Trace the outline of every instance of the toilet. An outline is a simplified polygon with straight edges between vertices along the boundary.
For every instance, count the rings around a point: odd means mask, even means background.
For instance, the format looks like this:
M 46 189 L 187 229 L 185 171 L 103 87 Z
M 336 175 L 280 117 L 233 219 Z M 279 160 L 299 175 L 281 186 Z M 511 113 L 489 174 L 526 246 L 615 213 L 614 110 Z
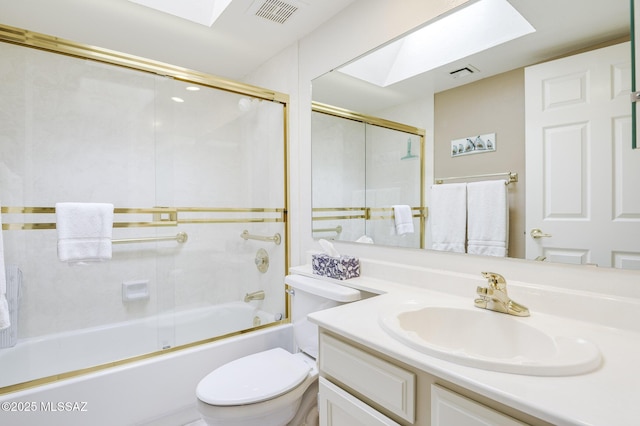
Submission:
M 285 276 L 285 283 L 291 287 L 291 315 L 296 353 L 291 353 L 280 347 L 242 357 L 217 368 L 200 381 L 196 390 L 198 411 L 206 424 L 212 426 L 283 426 L 318 425 L 317 415 L 318 371 L 316 361 L 318 354 L 318 328 L 305 318 L 311 313 L 358 300 L 362 297 L 360 291 L 326 281 L 299 275 Z

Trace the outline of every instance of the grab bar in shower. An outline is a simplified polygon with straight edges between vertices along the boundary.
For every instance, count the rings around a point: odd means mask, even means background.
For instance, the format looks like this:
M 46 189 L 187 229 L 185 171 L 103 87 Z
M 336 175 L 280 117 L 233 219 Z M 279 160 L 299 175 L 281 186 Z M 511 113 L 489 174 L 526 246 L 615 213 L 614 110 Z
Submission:
M 262 241 L 273 242 L 277 245 L 280 245 L 281 241 L 281 237 L 279 233 L 277 233 L 273 236 L 272 237 L 264 236 L 259 236 L 250 234 L 248 230 L 244 230 L 240 236 L 245 240 L 249 239 Z
M 313 229 L 312 232 L 315 233 L 331 232 L 335 232 L 338 236 L 339 235 L 341 234 L 343 229 L 341 225 L 338 225 L 338 226 L 331 228 L 321 228 Z
M 187 242 L 188 238 L 188 234 L 185 232 L 180 232 L 174 236 L 147 237 L 138 238 L 120 239 L 112 240 L 113 244 L 141 243 L 151 242 L 166 241 L 176 241 L 181 244 Z

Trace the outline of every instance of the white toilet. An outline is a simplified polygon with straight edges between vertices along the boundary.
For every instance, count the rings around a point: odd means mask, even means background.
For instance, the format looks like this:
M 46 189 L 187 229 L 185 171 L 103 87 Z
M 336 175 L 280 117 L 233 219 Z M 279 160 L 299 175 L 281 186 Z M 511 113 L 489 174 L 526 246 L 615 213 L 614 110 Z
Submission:
M 291 318 L 293 326 L 294 340 L 298 353 L 293 354 L 281 348 L 277 348 L 250 355 L 230 362 L 216 369 L 200 381 L 196 390 L 200 415 L 208 426 L 284 426 L 317 425 L 317 378 L 318 332 L 317 327 L 305 318 L 310 313 L 361 299 L 361 294 L 358 290 L 304 276 L 290 275 L 285 277 L 285 283 L 291 287 Z

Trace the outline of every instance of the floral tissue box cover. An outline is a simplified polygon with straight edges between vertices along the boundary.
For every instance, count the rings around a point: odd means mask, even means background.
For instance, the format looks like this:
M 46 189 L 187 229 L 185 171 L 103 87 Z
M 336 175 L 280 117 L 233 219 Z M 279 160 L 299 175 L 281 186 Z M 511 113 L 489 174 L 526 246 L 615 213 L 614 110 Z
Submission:
M 337 257 L 332 257 L 326 254 L 314 254 L 312 257 L 312 265 L 313 273 L 318 275 L 340 280 L 345 280 L 351 278 L 358 277 L 360 274 L 360 266 L 359 259 L 356 257 L 344 255 Z

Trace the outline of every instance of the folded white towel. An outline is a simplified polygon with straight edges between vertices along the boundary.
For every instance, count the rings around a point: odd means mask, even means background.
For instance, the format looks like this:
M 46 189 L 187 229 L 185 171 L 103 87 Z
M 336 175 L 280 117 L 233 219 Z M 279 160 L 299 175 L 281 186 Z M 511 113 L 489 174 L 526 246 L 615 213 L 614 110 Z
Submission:
M 431 197 L 430 217 L 432 241 L 432 249 L 437 250 L 464 253 L 465 249 L 467 218 L 467 190 L 466 183 L 456 183 L 454 184 L 441 184 L 432 186 Z
M 506 182 L 502 180 L 488 181 L 468 183 L 468 242 L 467 253 L 474 254 L 505 257 L 508 253 L 508 237 L 509 221 L 508 192 Z
M 102 261 L 112 259 L 112 245 L 111 241 L 114 215 L 114 205 L 105 203 L 56 203 L 56 225 L 58 237 L 58 260 L 71 263 L 78 262 Z
M 9 309 L 8 302 L 6 296 L 6 277 L 5 272 L 4 249 L 2 231 L 2 221 L 0 216 L 0 330 L 6 329 L 11 325 Z
M 401 235 L 414 232 L 413 220 L 411 207 L 407 205 L 393 205 L 394 215 L 395 227 L 397 235 Z

